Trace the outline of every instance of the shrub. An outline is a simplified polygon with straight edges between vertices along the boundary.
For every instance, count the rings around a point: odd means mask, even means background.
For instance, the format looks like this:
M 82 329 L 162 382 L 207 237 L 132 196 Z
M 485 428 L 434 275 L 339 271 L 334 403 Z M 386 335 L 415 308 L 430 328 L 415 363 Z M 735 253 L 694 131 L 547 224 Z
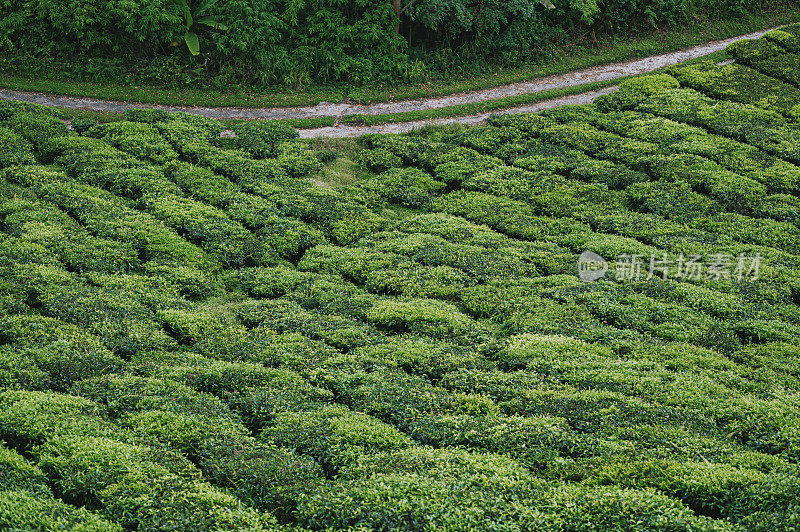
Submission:
M 279 216 L 272 216 L 263 220 L 263 225 L 257 235 L 282 257 L 293 262 L 298 261 L 308 249 L 326 242 L 323 232 L 313 226 L 295 218 Z
M 103 420 L 104 408 L 96 403 L 85 398 L 46 392 L 9 390 L 0 394 L 0 404 L 4 405 L 0 418 L 0 437 L 14 447 L 20 449 L 43 443 L 51 438 L 62 435 L 77 434 L 115 437 L 121 433 L 121 429 Z
M 136 526 L 140 530 L 166 530 L 180 528 L 184 530 L 199 531 L 211 529 L 232 530 L 243 527 L 260 530 L 265 518 L 256 512 L 246 508 L 235 498 L 193 478 L 192 466 L 160 457 L 157 452 L 145 447 L 127 444 L 103 438 L 67 437 L 48 443 L 37 451 L 43 469 L 58 477 L 58 488 L 69 496 L 90 501 L 101 507 L 103 513 L 126 527 Z
M 168 309 L 159 313 L 158 317 L 164 324 L 165 328 L 180 343 L 191 346 L 206 357 L 213 358 L 235 360 L 246 357 L 249 349 L 253 347 L 247 330 L 227 313 L 213 313 L 206 309 L 190 310 Z
M 332 402 L 333 395 L 327 390 L 310 385 L 307 381 L 295 375 L 288 377 L 289 372 L 283 371 L 283 375 L 277 374 L 268 385 L 257 387 L 248 387 L 222 393 L 223 398 L 230 407 L 241 415 L 245 423 L 251 430 L 259 431 L 275 423 L 276 416 L 289 412 L 298 412 L 315 411 Z M 289 348 L 289 343 L 285 342 L 280 346 L 285 349 Z
M 279 143 L 275 150 L 278 164 L 292 177 L 306 177 L 318 173 L 322 168 L 322 163 L 315 154 L 305 143 L 296 141 L 285 141 Z
M 308 454 L 318 460 L 323 466 L 335 470 L 351 462 L 361 455 L 408 447 L 412 445 L 411 440 L 396 429 L 365 414 L 351 411 L 340 406 L 330 406 L 314 412 L 287 412 L 276 415 L 274 425 L 266 428 L 261 437 L 268 441 L 274 441 L 280 445 L 293 447 L 302 454 Z
M 50 375 L 38 367 L 25 351 L 11 346 L 4 345 L 0 347 L 0 389 L 46 390 L 49 386 Z
M 98 125 L 86 132 L 87 136 L 100 139 L 112 146 L 137 158 L 161 165 L 168 161 L 177 159 L 177 154 L 166 140 L 161 136 L 156 128 L 148 124 L 132 122 L 114 122 L 106 124 Z
M 72 532 L 120 532 L 123 528 L 114 523 L 106 521 L 97 515 L 83 508 L 76 508 L 50 497 L 42 497 L 33 495 L 26 491 L 4 490 L 0 492 L 0 527 L 9 530 L 35 530 L 41 532 L 67 531 Z
M 390 169 L 361 183 L 365 189 L 380 196 L 390 202 L 399 203 L 406 206 L 418 208 L 425 206 L 437 192 L 444 188 L 445 184 L 437 181 L 430 175 L 420 170 L 413 168 L 405 168 L 403 169 Z
M 196 114 L 179 112 L 170 112 L 153 109 L 128 109 L 124 113 L 125 120 L 136 122 L 152 124 L 158 123 L 190 126 L 198 129 L 204 131 L 208 138 L 217 138 L 224 128 L 223 125 L 217 120 Z
M 31 494 L 37 494 L 43 496 L 51 495 L 49 488 L 47 486 L 47 478 L 39 468 L 27 461 L 19 454 L 15 451 L 0 445 L 0 491 L 15 490 L 25 491 Z
M 50 389 L 57 391 L 66 391 L 73 383 L 83 379 L 116 372 L 123 368 L 123 361 L 106 350 L 87 350 L 65 341 L 56 341 L 42 348 L 26 351 L 26 355 L 34 360 L 39 368 L 46 372 L 50 377 Z
M 728 209 L 748 214 L 758 207 L 766 194 L 766 188 L 761 184 L 751 179 L 743 177 L 726 170 L 719 165 L 699 156 L 687 155 L 673 155 L 643 158 L 642 163 L 646 162 L 650 171 L 658 177 L 672 181 L 683 179 L 690 183 L 695 190 L 701 193 L 705 193 Z
M 285 213 L 289 216 L 295 216 L 299 215 L 301 211 L 305 214 L 309 207 L 306 205 L 292 204 L 285 205 L 272 199 L 245 193 L 234 193 L 226 209 L 226 213 L 232 219 L 241 223 L 245 226 L 254 230 L 264 226 L 270 218 Z
M 216 174 L 210 170 L 186 163 L 177 161 L 165 164 L 163 168 L 165 175 L 174 182 L 188 195 L 218 208 L 223 209 L 233 202 L 239 191 L 239 187 L 224 177 Z
M 280 510 L 286 517 L 291 511 L 298 493 L 309 489 L 321 477 L 319 467 L 313 461 L 301 458 L 283 449 L 258 443 L 247 436 L 247 431 L 240 425 L 217 419 L 159 411 L 147 411 L 124 416 L 120 421 L 122 425 L 131 429 L 137 440 L 148 444 L 163 445 L 186 454 L 197 463 L 208 479 L 231 489 L 235 495 L 247 503 L 263 509 Z
M 549 522 L 565 528 L 586 531 L 615 530 L 630 530 L 643 531 L 655 528 L 662 528 L 678 531 L 730 531 L 735 529 L 727 523 L 696 516 L 687 507 L 655 490 L 627 490 L 614 487 L 599 487 L 593 488 L 572 487 L 555 492 L 555 499 L 551 502 L 553 510 L 541 509 L 555 515 L 547 516 L 540 510 L 531 512 L 522 518 L 523 526 L 538 527 L 542 521 Z
M 769 76 L 783 81 L 795 87 L 800 86 L 800 76 L 797 72 L 798 67 L 800 67 L 800 57 L 796 54 L 782 53 L 763 57 L 751 59 L 748 63 L 751 67 L 760 72 Z M 789 110 L 789 116 L 796 120 L 798 116 L 797 113 L 798 106 L 796 105 Z
M 774 110 L 785 114 L 800 101 L 800 89 L 760 73 L 746 66 L 735 64 L 717 66 L 705 62 L 686 66 L 671 67 L 668 72 L 676 78 L 684 85 L 708 94 L 716 98 L 749 104 Z
M 32 112 L 14 113 L 11 117 L 3 121 L 4 125 L 23 137 L 37 149 L 42 146 L 45 142 L 57 137 L 67 137 L 70 133 L 65 123 L 59 119 L 42 113 Z
M 233 442 L 246 439 L 247 431 L 242 425 L 228 420 L 156 410 L 129 413 L 122 416 L 118 421 L 121 426 L 130 430 L 135 440 L 145 445 L 154 446 L 164 445 L 185 455 L 194 461 L 203 456 L 208 456 L 205 447 L 219 441 Z
M 369 361 L 362 361 L 357 356 L 333 357 L 325 361 L 325 368 L 315 376 L 315 382 L 331 391 L 341 403 L 347 404 L 354 410 L 367 413 L 406 431 L 410 423 L 422 415 L 434 413 L 486 413 L 494 410 L 494 406 L 488 398 L 451 393 L 442 388 L 435 386 L 424 376 L 407 374 L 401 369 L 382 366 L 372 366 Z
M 55 204 L 87 226 L 92 233 L 98 236 L 133 243 L 143 261 L 158 259 L 191 267 L 208 268 L 208 260 L 200 249 L 190 244 L 149 215 L 131 209 L 120 199 L 98 188 L 71 181 L 62 173 L 45 170 L 41 167 L 26 167 L 7 169 L 7 176 L 13 181 L 32 188 L 41 196 Z
M 402 165 L 402 159 L 385 148 L 375 148 L 377 149 L 365 150 L 360 155 L 359 162 L 372 172 L 382 172 L 392 168 L 400 168 Z
M 783 49 L 769 39 L 743 39 L 733 43 L 726 48 L 726 53 L 732 56 L 739 62 L 748 65 L 755 61 L 784 53 Z
M 509 338 L 507 346 L 498 353 L 497 358 L 500 367 L 507 370 L 527 369 L 541 373 L 550 373 L 551 369 L 549 365 L 554 362 L 570 360 L 571 359 L 584 360 L 597 357 L 601 358 L 612 356 L 611 350 L 602 346 L 588 344 L 584 341 L 562 336 L 547 336 L 528 334 L 524 334 Z
M 208 455 L 200 463 L 209 480 L 226 487 L 243 502 L 261 509 L 269 510 L 281 519 L 288 521 L 292 519 L 299 498 L 313 491 L 323 479 L 321 467 L 313 460 L 276 446 L 244 440 L 229 442 L 216 440 L 206 443 L 204 452 Z
M 222 128 L 207 128 L 197 125 L 192 124 L 182 120 L 166 120 L 164 121 L 158 121 L 153 124 L 161 135 L 167 140 L 178 153 L 190 159 L 198 158 L 198 155 L 214 151 L 211 144 L 215 140 L 219 137 L 219 132 Z M 137 123 L 138 120 L 131 120 Z
M 683 419 L 677 408 L 648 402 L 640 398 L 628 396 L 622 393 L 603 390 L 582 390 L 565 386 L 558 390 L 549 389 L 539 390 L 530 390 L 507 402 L 499 404 L 501 411 L 508 415 L 518 415 L 526 417 L 537 415 L 543 415 L 564 418 L 573 430 L 589 433 L 603 432 L 616 427 L 624 427 L 636 424 L 667 424 L 679 418 Z
M 237 136 L 237 144 L 251 153 L 254 157 L 263 158 L 269 158 L 278 156 L 278 147 L 283 142 L 299 138 L 299 132 L 280 122 L 259 120 L 241 122 L 235 125 L 233 129 Z
M 80 117 L 72 120 L 70 124 L 73 130 L 82 135 L 87 131 L 100 124 L 97 118 L 90 117 Z
M 366 318 L 377 325 L 385 328 L 394 332 L 409 332 L 427 335 L 436 338 L 447 338 L 468 334 L 475 326 L 475 322 L 452 305 L 441 301 L 421 299 L 409 300 L 379 300 L 367 313 Z
M 529 240 L 538 240 L 547 235 L 558 233 L 586 232 L 590 229 L 582 223 L 564 218 L 560 219 L 536 217 L 532 208 L 528 203 L 472 191 L 455 191 L 436 199 L 432 205 L 433 210 L 443 211 L 453 215 L 462 216 L 475 223 L 485 224 L 492 228 L 509 236 Z
M 569 449 L 570 431 L 564 419 L 543 417 L 500 416 L 496 415 L 481 416 L 461 415 L 424 415 L 410 424 L 409 433 L 417 442 L 438 447 L 463 447 L 508 455 L 527 467 L 533 469 L 546 469 L 551 462 L 559 457 L 559 449 Z
M 668 219 L 687 221 L 701 217 L 720 208 L 714 201 L 704 195 L 692 191 L 690 184 L 683 180 L 677 181 L 661 180 L 650 182 L 633 184 L 625 189 L 626 198 L 630 205 L 637 210 L 653 213 Z
M 425 337 L 404 335 L 390 337 L 387 341 L 378 344 L 361 347 L 355 350 L 354 355 L 364 364 L 370 364 L 395 367 L 437 380 L 442 377 L 445 373 L 461 369 L 482 368 L 488 366 L 489 362 L 485 360 L 474 350 L 445 341 L 438 341 Z
M 767 32 L 764 36 L 764 38 L 780 45 L 785 49 L 791 52 L 800 52 L 800 38 L 798 35 L 797 26 L 795 25 Z
M 524 501 L 529 504 L 538 497 L 540 483 L 516 464 L 500 457 L 469 456 L 462 452 L 454 452 L 439 459 L 427 459 L 435 466 L 419 473 L 402 471 L 377 474 L 373 476 L 323 485 L 311 496 L 303 498 L 298 510 L 300 523 L 315 527 L 345 528 L 359 525 L 381 530 L 413 530 L 423 523 L 436 527 L 457 530 L 498 530 L 519 520 L 521 506 L 518 501 Z M 415 449 L 406 454 L 407 463 L 413 464 L 425 459 L 425 450 L 414 453 Z
M 83 397 L 74 400 L 94 404 L 89 399 L 105 406 L 109 414 L 116 417 L 133 412 L 143 412 L 151 410 L 159 410 L 187 415 L 197 415 L 215 419 L 236 421 L 236 416 L 217 398 L 207 393 L 199 392 L 183 384 L 169 380 L 152 379 L 135 376 L 107 376 L 82 381 L 73 386 L 72 393 Z
M 363 283 L 368 290 L 384 294 L 402 294 L 410 296 L 433 297 L 453 299 L 458 297 L 459 291 L 469 282 L 465 274 L 447 266 L 424 266 L 392 253 L 385 253 L 366 248 L 339 248 L 332 246 L 317 246 L 306 253 L 298 267 L 324 273 L 334 273 L 345 276 L 357 283 Z
M 247 303 L 238 310 L 238 319 L 250 327 L 264 327 L 281 333 L 296 332 L 313 339 L 322 340 L 335 347 L 347 350 L 362 345 L 374 343 L 383 340 L 382 335 L 374 328 L 353 318 L 305 310 L 295 302 L 283 299 Z
M 48 375 L 47 381 L 52 390 L 65 391 L 76 381 L 91 377 L 118 371 L 123 367 L 124 361 L 105 349 L 98 339 L 80 328 L 50 318 L 18 316 L 4 318 L 0 322 L 6 327 L 2 337 L 20 351 L 42 371 Z
M 143 199 L 143 203 L 153 212 L 154 216 L 179 231 L 192 241 L 204 249 L 226 267 L 248 265 L 274 263 L 274 258 L 272 250 L 263 246 L 256 238 L 239 223 L 233 221 L 224 213 L 213 207 L 190 199 L 166 194 L 156 196 L 148 196 Z
M 26 114 L 43 117 L 53 117 L 60 118 L 63 114 L 56 108 L 23 101 L 4 100 L 0 102 L 0 120 L 3 121 L 9 120 L 20 114 Z
M 11 166 L 35 164 L 36 161 L 33 155 L 31 144 L 21 136 L 4 127 L 0 127 L 0 165 L 0 169 Z

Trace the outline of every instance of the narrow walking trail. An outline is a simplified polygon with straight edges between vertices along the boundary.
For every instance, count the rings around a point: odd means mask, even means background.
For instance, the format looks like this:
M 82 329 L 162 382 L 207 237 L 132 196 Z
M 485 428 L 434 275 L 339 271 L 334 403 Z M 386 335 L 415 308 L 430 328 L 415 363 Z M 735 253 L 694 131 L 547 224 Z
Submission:
M 306 138 L 326 137 L 339 138 L 356 137 L 371 133 L 404 133 L 430 125 L 445 125 L 450 124 L 473 125 L 482 123 L 492 114 L 535 113 L 543 110 L 566 105 L 576 105 L 592 103 L 598 96 L 611 93 L 619 89 L 617 85 L 603 89 L 549 100 L 545 100 L 529 105 L 502 110 L 467 116 L 416 121 L 369 126 L 355 126 L 343 125 L 299 130 L 300 136 Z
M 388 114 L 444 108 L 457 105 L 488 101 L 504 97 L 536 93 L 559 88 L 574 87 L 593 82 L 607 81 L 652 72 L 661 68 L 704 56 L 722 50 L 739 39 L 758 39 L 770 30 L 764 30 L 727 39 L 714 41 L 687 49 L 622 63 L 603 65 L 560 75 L 547 77 L 527 82 L 516 83 L 485 90 L 442 97 L 373 104 L 323 103 L 306 107 L 269 108 L 203 107 L 180 107 L 58 96 L 10 90 L 0 90 L 0 99 L 31 102 L 49 106 L 97 111 L 120 112 L 134 108 L 144 108 L 191 113 L 218 119 L 294 119 Z M 429 124 L 444 124 L 451 123 L 474 124 L 486 119 L 488 114 L 366 127 L 344 125 L 302 130 L 303 137 L 321 136 L 354 136 L 371 132 L 387 133 L 408 131 Z M 550 107 L 575 103 L 588 103 L 598 95 L 615 89 L 611 87 L 603 90 L 540 102 L 534 105 L 507 110 L 503 112 L 532 112 Z

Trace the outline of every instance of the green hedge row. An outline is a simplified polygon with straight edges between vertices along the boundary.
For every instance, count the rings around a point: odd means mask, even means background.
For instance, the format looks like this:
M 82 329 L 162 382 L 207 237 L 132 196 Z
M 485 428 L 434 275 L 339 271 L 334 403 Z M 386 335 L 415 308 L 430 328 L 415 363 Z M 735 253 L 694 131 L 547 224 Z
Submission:
M 219 122 L 153 111 L 132 112 L 118 125 L 77 124 L 75 133 L 41 142 L 1 128 L 30 158 L 4 168 L 0 182 L 0 429 L 0 497 L 16 497 L 8 516 L 42 509 L 47 526 L 149 530 L 276 529 L 275 520 L 296 530 L 337 528 L 491 530 L 783 530 L 795 526 L 799 418 L 792 394 L 800 385 L 796 364 L 800 297 L 797 168 L 791 152 L 796 127 L 786 115 L 680 88 L 675 77 L 662 75 L 630 81 L 595 106 L 561 108 L 543 114 L 493 117 L 487 126 L 459 132 L 362 138 L 364 167 L 355 186 L 319 187 L 315 174 L 328 158 L 291 134 L 250 125 L 252 146 L 219 140 Z M 693 255 L 761 256 L 760 279 L 624 279 L 619 254 L 641 255 L 646 276 L 650 257 Z M 577 277 L 577 256 L 589 249 L 611 261 L 605 279 L 586 283 Z M 0 107 L 0 116 L 54 118 L 29 106 Z

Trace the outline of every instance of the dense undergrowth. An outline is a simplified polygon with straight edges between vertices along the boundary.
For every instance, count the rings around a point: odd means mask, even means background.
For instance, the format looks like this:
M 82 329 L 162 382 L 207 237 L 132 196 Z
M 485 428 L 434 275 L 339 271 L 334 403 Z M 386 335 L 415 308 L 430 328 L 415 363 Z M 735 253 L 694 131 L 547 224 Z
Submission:
M 517 2 L 454 0 L 359 0 L 299 2 L 276 0 L 107 0 L 101 3 L 91 0 L 5 0 L 0 6 L 0 73 L 37 80 L 46 79 L 137 87 L 197 89 L 201 87 L 231 94 L 232 85 L 252 90 L 318 87 L 386 89 L 393 86 L 421 84 L 438 78 L 466 80 L 535 61 L 556 60 L 567 50 L 611 42 L 624 55 L 631 34 L 649 35 L 657 28 L 683 29 L 690 24 L 697 35 L 707 35 L 709 25 L 734 23 L 742 18 L 796 12 L 796 0 L 605 0 L 521 0 Z
M 185 115 L 132 110 L 121 123 L 74 122 L 71 132 L 52 110 L 22 103 L 0 105 L 0 456 L 0 526 L 5 529 L 178 531 L 303 529 L 555 531 L 774 531 L 800 528 L 800 196 L 800 86 L 793 67 L 800 52 L 800 26 L 735 46 L 732 65 L 697 64 L 629 82 L 593 106 L 556 108 L 539 115 L 495 116 L 488 126 L 426 136 L 371 136 L 363 139 L 363 177 L 355 185 L 320 186 L 318 173 L 338 155 L 329 149 L 311 149 L 286 128 L 264 122 L 238 126 L 238 148 L 222 147 L 219 122 Z M 616 262 L 604 279 L 586 283 L 577 277 L 578 256 L 587 249 L 611 260 L 622 255 L 716 257 L 731 264 L 690 278 L 627 279 Z M 760 269 L 736 275 L 737 257 L 760 257 Z

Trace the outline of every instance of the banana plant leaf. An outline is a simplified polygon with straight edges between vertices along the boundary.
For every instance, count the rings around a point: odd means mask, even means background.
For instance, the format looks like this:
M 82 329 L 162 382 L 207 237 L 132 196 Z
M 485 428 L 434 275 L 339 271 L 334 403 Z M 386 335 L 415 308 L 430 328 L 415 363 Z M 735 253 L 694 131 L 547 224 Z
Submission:
M 191 54 L 196 56 L 200 54 L 199 40 L 197 35 L 193 32 L 187 31 L 185 35 L 185 40 L 188 48 Z

